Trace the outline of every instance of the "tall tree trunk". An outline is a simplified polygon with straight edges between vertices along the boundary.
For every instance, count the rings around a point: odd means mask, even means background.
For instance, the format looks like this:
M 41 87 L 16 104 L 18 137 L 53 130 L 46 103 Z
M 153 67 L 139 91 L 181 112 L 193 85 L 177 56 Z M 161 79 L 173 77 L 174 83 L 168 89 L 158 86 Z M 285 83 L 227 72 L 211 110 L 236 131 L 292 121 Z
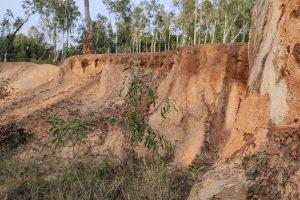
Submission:
M 195 20 L 194 24 L 195 22 L 194 29 L 194 45 L 196 45 L 196 28 L 197 16 L 197 12 L 198 4 L 197 0 L 195 0 Z
M 215 20 L 214 27 L 213 28 L 212 39 L 212 43 L 214 43 L 214 37 L 215 33 L 216 23 L 217 20 Z
M 7 49 L 5 52 L 4 58 L 4 62 L 7 62 Z
M 159 53 L 161 49 L 161 34 L 160 36 L 159 49 Z
M 54 63 L 57 59 L 56 47 L 57 33 L 57 29 L 56 25 L 57 26 L 55 21 L 54 28 L 54 36 L 53 41 L 54 39 L 53 43 L 54 41 Z
M 226 31 L 227 26 L 226 28 L 227 24 L 227 15 L 225 12 L 225 27 L 223 33 L 223 43 L 227 42 L 226 41 L 226 33 L 225 35 Z
M 117 31 L 116 33 L 116 54 L 117 52 Z
M 86 31 L 85 38 L 83 46 L 83 53 L 84 55 L 89 54 L 93 54 L 93 50 L 92 37 L 92 25 L 89 10 L 89 0 L 84 0 L 85 12 L 85 17 L 87 29 Z
M 134 35 L 133 42 L 133 53 L 135 49 L 134 50 L 135 44 L 134 45 L 135 42 L 135 37 Z
M 146 54 L 147 52 L 147 40 L 146 42 Z
M 247 23 L 244 27 L 243 25 L 243 29 L 242 32 L 243 30 L 243 35 L 241 43 L 242 41 L 244 44 L 245 40 L 245 36 L 246 32 L 245 34 L 245 28 L 247 27 Z
M 186 38 L 185 32 L 184 30 L 182 35 L 183 35 L 182 43 L 182 47 L 185 46 Z
M 178 48 L 178 40 L 179 34 L 177 29 L 177 44 L 176 48 Z
M 170 41 L 171 29 L 169 29 L 169 30 L 169 34 L 168 47 L 168 52 L 169 50 Z
M 201 30 L 202 16 L 202 4 L 201 6 L 200 16 L 200 20 L 199 24 L 200 22 L 199 31 L 199 43 L 197 44 L 201 44 Z
M 65 31 L 63 26 L 63 33 L 62 38 L 63 36 L 62 43 L 63 46 L 62 50 L 62 54 L 61 61 L 65 60 L 64 59 L 65 46 L 64 43 L 64 37 Z
M 226 41 L 227 35 L 228 37 L 229 31 L 230 31 L 238 16 L 238 14 L 237 14 L 234 19 L 232 23 L 228 29 L 225 35 L 226 26 L 227 18 L 225 20 L 225 27 L 224 32 L 223 43 L 227 42 Z
M 212 37 L 212 43 L 214 43 L 214 38 L 215 34 L 216 24 L 217 20 L 215 19 L 213 30 Z M 218 0 L 217 11 L 218 13 L 219 2 Z
M 65 58 L 66 58 L 68 50 L 68 47 L 69 43 L 68 45 L 69 34 L 69 30 L 67 28 L 67 40 L 66 49 Z
M 211 15 L 211 13 L 210 11 L 209 19 L 206 21 L 207 29 L 206 31 L 204 44 L 206 44 L 208 31 L 209 27 L 209 23 L 208 25 Z

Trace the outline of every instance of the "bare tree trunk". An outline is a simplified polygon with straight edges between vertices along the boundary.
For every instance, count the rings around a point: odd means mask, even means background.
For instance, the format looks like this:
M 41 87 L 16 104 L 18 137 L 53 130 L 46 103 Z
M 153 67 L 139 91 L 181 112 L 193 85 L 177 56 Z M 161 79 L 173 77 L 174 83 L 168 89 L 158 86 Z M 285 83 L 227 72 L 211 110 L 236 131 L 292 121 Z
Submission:
M 159 53 L 161 49 L 161 35 L 160 35 L 159 48 Z
M 214 27 L 213 28 L 212 39 L 212 43 L 214 43 L 214 38 L 215 34 L 216 24 L 217 20 L 215 19 Z M 217 6 L 217 11 L 218 13 L 218 8 L 219 6 Z M 218 5 L 219 5 L 219 1 L 218 0 Z
M 85 12 L 85 17 L 87 28 L 84 41 L 83 48 L 83 53 L 84 55 L 89 54 L 93 54 L 93 50 L 92 37 L 92 25 L 89 10 L 89 0 L 84 0 Z
M 134 48 L 135 44 L 134 46 L 135 41 L 135 37 L 134 35 L 133 42 L 133 51 L 134 53 Z
M 61 61 L 65 60 L 64 59 L 65 46 L 64 43 L 64 37 L 65 31 L 63 26 L 63 33 L 62 38 L 63 36 L 62 43 L 63 45 L 62 50 L 62 54 Z
M 146 42 L 146 53 L 147 51 L 147 40 Z
M 243 30 L 243 35 L 241 43 L 242 41 L 244 44 L 245 40 L 245 30 L 247 26 L 247 23 L 244 27 L 243 25 L 243 29 L 242 32 Z
M 154 48 L 154 52 L 156 52 L 156 43 L 157 33 L 157 31 L 155 35 Z
M 225 16 L 225 27 L 224 32 L 223 43 L 227 42 L 226 41 L 226 39 L 230 30 L 231 30 L 232 26 L 235 22 L 238 16 L 238 14 L 237 14 L 234 19 L 232 23 L 228 29 L 225 35 L 226 25 L 227 19 Z M 225 15 L 226 17 L 226 14 Z
M 212 43 L 214 43 L 214 38 L 216 25 L 216 19 L 215 21 L 213 29 L 212 38 Z
M 209 19 L 206 21 L 207 29 L 206 31 L 204 44 L 206 44 L 208 31 L 209 28 L 208 23 L 210 19 L 211 15 L 211 13 L 210 11 Z
M 117 52 L 117 31 L 116 33 L 116 54 Z
M 196 28 L 197 16 L 197 12 L 198 4 L 197 0 L 195 0 L 195 20 L 194 24 L 195 22 L 194 29 L 194 45 L 196 45 Z
M 182 46 L 185 46 L 186 38 L 185 31 L 183 31 L 183 37 L 182 42 Z
M 227 15 L 225 12 L 225 26 L 223 34 L 223 43 L 225 43 L 226 39 L 226 34 L 225 36 L 226 31 L 227 21 Z
M 137 38 L 137 51 L 139 54 L 139 40 Z
M 170 29 L 169 34 L 168 46 L 168 50 L 169 52 L 170 39 L 171 31 Z
M 53 38 L 54 42 L 54 63 L 57 59 L 56 46 L 56 42 L 57 38 L 56 40 L 57 34 L 56 30 L 57 32 L 56 28 L 56 21 L 55 23 L 54 27 L 55 25 L 54 30 L 54 40 Z
M 7 49 L 5 52 L 4 58 L 4 62 L 7 62 Z
M 201 44 L 201 30 L 202 16 L 202 4 L 201 6 L 200 19 L 199 33 L 199 43 L 197 44 Z
M 177 44 L 176 48 L 178 48 L 178 36 L 179 38 L 178 29 L 177 32 Z

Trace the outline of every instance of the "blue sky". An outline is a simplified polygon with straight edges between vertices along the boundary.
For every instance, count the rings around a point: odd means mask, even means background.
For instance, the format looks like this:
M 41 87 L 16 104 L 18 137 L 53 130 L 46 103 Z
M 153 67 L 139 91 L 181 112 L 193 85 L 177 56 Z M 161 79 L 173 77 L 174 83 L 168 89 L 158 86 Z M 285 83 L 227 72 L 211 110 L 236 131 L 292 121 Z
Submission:
M 24 11 L 22 8 L 22 4 L 23 0 L 0 0 L 1 5 L 0 8 L 0 19 L 1 23 L 6 11 L 6 9 L 10 9 L 16 18 L 16 16 L 24 17 Z M 90 8 L 90 12 L 91 18 L 93 21 L 98 13 L 107 16 L 110 20 L 110 16 L 108 10 L 107 10 L 105 5 L 102 4 L 102 0 L 89 0 Z M 38 26 L 38 22 L 39 16 L 37 13 L 36 15 L 32 16 L 31 17 L 27 23 L 26 22 L 20 31 L 20 33 L 27 35 L 28 33 L 29 27 L 34 26 Z M 164 4 L 165 9 L 168 11 L 172 8 L 170 7 L 171 3 L 171 0 L 158 0 L 159 4 Z M 78 7 L 84 18 L 84 0 L 75 0 Z M 132 2 L 136 5 L 137 5 L 143 0 L 132 0 Z M 114 16 L 115 15 L 111 14 L 111 19 L 114 26 Z

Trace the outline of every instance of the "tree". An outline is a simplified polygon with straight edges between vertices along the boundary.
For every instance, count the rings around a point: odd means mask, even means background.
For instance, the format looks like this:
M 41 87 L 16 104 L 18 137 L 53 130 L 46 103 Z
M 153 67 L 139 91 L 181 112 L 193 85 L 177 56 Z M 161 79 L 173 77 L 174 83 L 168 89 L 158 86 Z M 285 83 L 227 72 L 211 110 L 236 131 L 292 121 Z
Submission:
M 132 7 L 130 0 L 114 0 L 116 1 L 110 0 L 102 0 L 103 4 L 106 5 L 110 13 L 114 13 L 116 16 L 118 22 L 117 23 L 118 29 L 116 29 L 120 32 L 118 39 L 123 47 L 123 54 L 126 50 L 126 47 L 129 48 L 131 39 L 131 32 L 130 27 L 131 23 Z
M 3 44 L 5 49 L 4 62 L 8 61 L 7 60 L 7 54 L 8 50 L 13 43 L 15 36 L 23 26 L 36 11 L 36 6 L 29 0 L 24 0 L 22 6 L 22 7 L 25 11 L 25 18 L 17 17 L 13 23 L 14 16 L 11 11 L 7 9 L 2 22 L 1 25 L 1 37 L 6 37 L 5 43 Z M 0 51 L 0 55 L 4 54 Z
M 107 17 L 100 14 L 99 14 L 96 16 L 97 20 L 93 22 L 93 46 L 95 47 L 96 53 L 102 53 L 102 54 L 107 52 L 109 47 L 108 46 L 108 36 L 106 32 L 107 30 L 107 21 L 108 21 Z
M 28 37 L 22 34 L 18 34 L 15 38 L 13 44 L 13 45 L 15 48 L 15 55 L 17 56 L 15 56 L 18 62 L 22 61 L 25 62 L 26 60 L 26 46 L 28 39 Z
M 93 45 L 92 38 L 92 24 L 89 11 L 89 0 L 84 0 L 85 12 L 86 29 L 84 42 L 83 47 L 83 53 L 84 55 L 88 54 L 92 54 L 93 52 L 93 48 L 92 43 Z
M 28 39 L 27 43 L 28 47 L 28 52 L 29 56 L 28 57 L 32 58 L 38 60 L 36 59 L 41 59 L 45 53 L 46 49 L 45 47 L 43 52 L 42 45 L 43 43 L 45 38 L 43 33 L 40 32 L 37 27 L 33 26 L 32 25 L 29 29 L 28 34 Z
M 198 2 L 199 1 L 195 0 L 195 15 L 194 30 L 194 46 L 196 43 L 196 33 L 197 19 L 197 14 L 198 6 Z
M 206 44 L 207 38 L 207 34 L 208 36 L 209 30 L 211 17 L 213 10 L 213 6 L 211 2 L 212 1 L 206 0 L 205 0 L 202 5 L 204 13 L 203 11 L 203 13 L 206 25 L 205 34 L 204 44 Z

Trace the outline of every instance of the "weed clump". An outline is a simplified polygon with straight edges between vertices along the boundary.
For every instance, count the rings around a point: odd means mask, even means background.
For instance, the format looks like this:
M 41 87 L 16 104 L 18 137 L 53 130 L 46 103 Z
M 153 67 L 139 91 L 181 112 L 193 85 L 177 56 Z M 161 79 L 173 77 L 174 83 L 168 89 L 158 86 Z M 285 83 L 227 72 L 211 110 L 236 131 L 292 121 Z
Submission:
M 192 187 L 199 176 L 203 175 L 203 169 L 198 165 L 195 170 L 192 166 L 186 169 L 180 169 L 170 165 L 163 159 L 154 159 L 150 154 L 140 158 L 135 158 L 129 157 L 125 158 L 126 162 L 117 162 L 119 159 L 110 154 L 99 159 L 95 159 L 91 156 L 84 156 L 78 157 L 73 167 L 62 167 L 58 164 L 54 164 L 50 162 L 40 164 L 28 161 L 20 162 L 16 157 L 0 155 L 0 185 L 6 186 L 6 191 L 2 193 L 2 198 L 9 199 L 71 199 L 77 200 L 104 199 L 187 199 Z M 49 170 L 45 170 L 45 168 L 50 169 L 49 164 L 53 164 L 53 169 Z M 54 178 L 48 178 L 50 173 L 55 174 Z

